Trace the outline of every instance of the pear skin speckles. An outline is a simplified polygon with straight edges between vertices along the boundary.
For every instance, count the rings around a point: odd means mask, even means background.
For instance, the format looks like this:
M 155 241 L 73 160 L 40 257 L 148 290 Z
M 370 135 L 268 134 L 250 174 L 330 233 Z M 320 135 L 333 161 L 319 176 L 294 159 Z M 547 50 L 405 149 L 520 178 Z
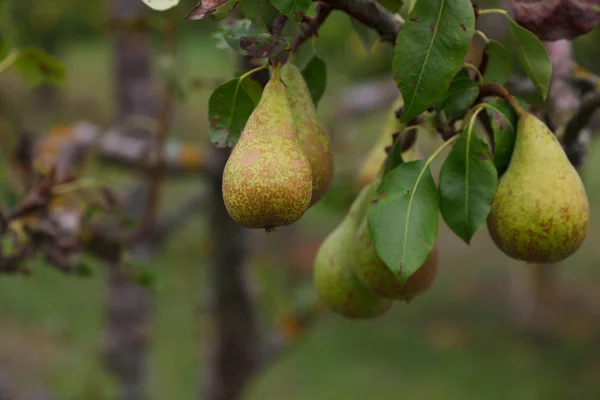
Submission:
M 223 191 L 226 208 L 234 220 L 244 226 L 257 229 L 292 224 L 302 216 L 308 207 L 312 192 L 310 165 L 294 143 L 279 136 L 272 135 L 257 137 L 250 139 L 232 153 L 223 175 L 231 177 L 223 181 Z
M 289 61 L 282 67 L 281 76 L 282 80 L 286 86 L 286 92 L 292 113 L 300 144 L 311 165 L 313 184 L 313 192 L 310 205 L 314 205 L 325 195 L 331 184 L 334 173 L 334 163 L 329 134 L 324 126 L 318 118 L 316 109 L 312 100 L 309 89 L 299 69 Z
M 292 224 L 300 219 L 309 206 L 312 194 L 312 173 L 308 159 L 301 149 L 291 110 L 288 103 L 284 85 L 279 78 L 277 67 L 272 77 L 265 87 L 261 100 L 249 118 L 244 129 L 225 166 L 222 187 L 224 203 L 229 214 L 238 223 L 248 228 L 272 231 L 275 227 Z
M 517 140 L 509 167 L 500 179 L 487 221 L 488 230 L 496 245 L 506 254 L 515 259 L 533 263 L 554 263 L 565 259 L 577 251 L 585 239 L 588 229 L 590 209 L 586 192 L 578 173 L 569 161 L 555 136 L 542 121 L 531 114 L 526 114 L 519 118 L 517 130 Z

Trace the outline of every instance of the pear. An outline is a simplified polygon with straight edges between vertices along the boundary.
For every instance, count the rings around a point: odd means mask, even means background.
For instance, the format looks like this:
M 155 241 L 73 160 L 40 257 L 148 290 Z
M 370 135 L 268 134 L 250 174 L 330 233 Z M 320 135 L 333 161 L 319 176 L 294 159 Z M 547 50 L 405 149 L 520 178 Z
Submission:
M 578 173 L 568 159 L 561 145 L 555 136 L 544 123 L 531 113 L 524 112 L 519 116 L 515 147 L 507 170 L 500 178 L 487 220 L 488 229 L 494 242 L 507 255 L 518 260 L 541 264 L 558 262 L 572 255 L 581 245 L 587 233 L 589 221 L 589 205 L 586 191 Z
M 370 319 L 379 316 L 388 311 L 392 304 L 390 300 L 379 298 L 363 286 L 355 275 L 353 265 L 356 260 L 355 242 L 356 234 L 359 224 L 378 185 L 372 185 L 362 189 L 354 201 L 349 211 L 342 221 L 323 242 L 316 255 L 314 266 L 313 277 L 318 296 L 327 307 L 336 313 L 350 319 Z
M 363 285 L 380 297 L 395 300 L 403 300 L 407 302 L 420 295 L 430 288 L 434 281 L 437 274 L 438 266 L 438 251 L 436 246 L 430 251 L 422 266 L 416 271 L 402 284 L 397 279 L 393 272 L 391 272 L 381 258 L 377 255 L 368 227 L 366 218 L 364 218 L 357 234 L 357 260 L 354 266 L 356 275 Z
M 269 231 L 278 226 L 290 225 L 300 219 L 308 208 L 312 194 L 312 175 L 309 162 L 300 145 L 291 110 L 288 103 L 285 86 L 279 76 L 279 66 L 275 66 L 271 79 L 266 85 L 259 103 L 249 118 L 224 168 L 222 188 L 224 203 L 229 214 L 238 223 L 248 228 L 257 229 L 263 228 Z
M 301 146 L 310 163 L 312 172 L 312 191 L 311 206 L 317 203 L 324 195 L 330 187 L 334 173 L 334 164 L 330 138 L 326 129 L 317 116 L 317 112 L 308 87 L 302 74 L 296 65 L 289 61 L 282 67 L 281 78 L 285 85 L 288 99 Z
M 365 159 L 360 170 L 358 178 L 358 184 L 361 189 L 375 180 L 381 170 L 383 165 L 387 158 L 386 147 L 393 145 L 393 134 L 403 130 L 407 126 L 396 117 L 396 111 L 404 104 L 401 94 L 390 106 L 387 113 L 386 121 L 379 136 L 370 150 Z M 409 160 L 414 157 L 415 150 L 416 146 L 413 145 L 402 154 L 404 160 Z

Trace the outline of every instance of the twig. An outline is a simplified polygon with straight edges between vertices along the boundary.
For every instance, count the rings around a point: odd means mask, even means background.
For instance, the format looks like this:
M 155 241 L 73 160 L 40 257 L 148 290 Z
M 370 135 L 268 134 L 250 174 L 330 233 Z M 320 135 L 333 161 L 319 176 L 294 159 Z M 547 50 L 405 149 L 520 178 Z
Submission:
M 332 11 L 332 7 L 326 3 L 318 2 L 316 6 L 317 16 L 309 22 L 303 30 L 303 33 L 300 34 L 294 43 L 292 47 L 292 53 L 296 53 L 299 47 L 303 43 L 309 38 L 313 36 L 317 35 L 319 29 L 328 17 Z
M 321 0 L 321 2 L 329 4 L 334 9 L 341 10 L 366 25 L 376 30 L 379 34 L 382 40 L 394 44 L 399 31 L 402 26 L 402 21 L 397 18 L 376 0 Z
M 280 14 L 274 21 L 272 25 L 271 34 L 276 37 L 280 36 L 286 23 L 287 23 L 288 19 L 284 14 Z

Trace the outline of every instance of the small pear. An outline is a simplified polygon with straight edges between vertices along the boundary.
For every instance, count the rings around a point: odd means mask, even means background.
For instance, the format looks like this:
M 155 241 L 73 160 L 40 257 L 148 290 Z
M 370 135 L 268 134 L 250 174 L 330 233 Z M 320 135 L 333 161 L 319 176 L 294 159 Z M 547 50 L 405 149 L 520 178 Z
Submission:
M 395 300 L 399 300 L 410 301 L 423 293 L 430 288 L 434 281 L 437 274 L 438 266 L 438 251 L 436 246 L 433 247 L 422 266 L 415 272 L 403 283 L 402 285 L 377 254 L 368 228 L 367 222 L 365 217 L 357 234 L 357 261 L 354 265 L 356 275 L 364 286 L 380 297 Z
M 531 113 L 523 112 L 518 121 L 516 142 L 508 169 L 500 178 L 487 221 L 488 229 L 495 243 L 504 253 L 513 258 L 531 263 L 552 263 L 560 261 L 572 255 L 581 245 L 587 233 L 589 221 L 589 205 L 586 191 L 578 173 L 570 162 L 557 138 L 544 123 Z
M 289 61 L 282 67 L 281 78 L 285 85 L 288 99 L 301 146 L 310 163 L 312 172 L 312 196 L 310 206 L 314 205 L 325 195 L 331 184 L 334 173 L 334 164 L 330 138 L 326 129 L 317 116 L 317 112 L 308 87 L 302 74 L 296 65 Z
M 265 87 L 260 101 L 248 120 L 225 166 L 222 187 L 224 203 L 230 216 L 238 223 L 249 228 L 270 230 L 278 226 L 290 225 L 300 219 L 308 208 L 312 194 L 312 175 L 309 161 L 301 149 L 291 110 L 288 103 L 285 86 L 280 79 L 278 65 L 273 69 L 273 75 Z
M 403 131 L 406 125 L 399 120 L 396 116 L 396 111 L 404 104 L 401 94 L 391 105 L 387 113 L 386 121 L 380 135 L 377 139 L 367 155 L 363 163 L 359 173 L 358 182 L 359 188 L 362 188 L 375 180 L 387 158 L 386 147 L 393 145 L 393 134 L 397 132 Z M 414 145 L 401 154 L 405 160 L 410 160 L 414 155 L 416 146 Z
M 388 311 L 392 304 L 390 300 L 379 298 L 363 286 L 354 274 L 354 264 L 356 260 L 356 251 L 355 246 L 356 232 L 360 222 L 377 187 L 373 185 L 362 189 L 345 217 L 323 242 L 316 255 L 313 276 L 318 296 L 325 305 L 334 312 L 347 318 L 354 319 L 368 319 L 377 317 Z

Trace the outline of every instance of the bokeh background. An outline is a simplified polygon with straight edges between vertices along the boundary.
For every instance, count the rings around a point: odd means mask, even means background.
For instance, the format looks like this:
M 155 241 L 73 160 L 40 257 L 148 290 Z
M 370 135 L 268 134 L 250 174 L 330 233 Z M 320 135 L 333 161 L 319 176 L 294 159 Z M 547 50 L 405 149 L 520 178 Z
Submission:
M 392 399 L 600 399 L 600 249 L 595 240 L 600 232 L 600 141 L 594 140 L 581 173 L 591 202 L 591 227 L 585 243 L 576 254 L 558 266 L 558 285 L 550 307 L 553 311 L 551 329 L 532 332 L 518 322 L 519 301 L 511 297 L 515 276 L 526 276 L 527 266 L 506 257 L 494 246 L 485 228 L 480 230 L 469 247 L 452 234 L 440 219 L 438 247 L 440 254 L 439 274 L 431 290 L 408 305 L 399 305 L 375 321 L 352 322 L 327 312 L 304 331 L 297 343 L 258 376 L 248 390 L 245 398 L 266 400 Z M 105 270 L 98 264 L 91 278 L 71 278 L 37 264 L 32 277 L 0 277 L 0 387 L 5 379 L 24 392 L 41 388 L 59 399 L 111 399 L 115 388 L 100 362 L 106 287 Z M 41 46 L 64 62 L 68 75 L 62 87 L 32 90 L 12 72 L 0 76 L 1 143 L 10 145 L 13 135 L 21 128 L 40 136 L 54 127 L 83 120 L 109 128 L 116 114 L 112 59 L 113 35 L 107 25 L 110 12 L 109 0 L 2 0 L 0 24 L 12 21 L 13 33 L 21 45 Z M 363 158 L 382 127 L 386 111 L 381 107 L 362 114 L 344 114 L 342 104 L 356 85 L 388 78 L 392 47 L 378 43 L 367 53 L 346 15 L 335 11 L 322 29 L 316 42 L 318 54 L 326 60 L 328 85 L 318 111 L 333 137 L 336 165 L 335 183 L 323 201 L 311 210 L 292 228 L 281 230 L 280 237 L 261 235 L 248 262 L 252 278 L 260 285 L 265 278 L 278 285 L 309 281 L 312 259 L 321 241 L 340 222 L 356 192 L 354 181 Z M 149 362 L 150 375 L 148 393 L 153 400 L 194 398 L 201 383 L 205 338 L 210 329 L 206 316 L 207 266 L 211 245 L 206 215 L 199 213 L 174 235 L 150 263 L 156 279 Z M 196 2 L 187 0 L 174 10 L 177 21 L 176 60 L 185 80 L 223 81 L 232 77 L 236 61 L 228 51 L 217 48 L 211 34 L 217 27 L 209 18 L 195 22 L 182 20 L 185 13 Z M 209 147 L 207 105 L 212 88 L 209 83 L 190 91 L 185 101 L 178 102 L 169 138 Z M 577 63 L 600 74 L 599 29 L 574 41 Z M 170 180 L 163 192 L 162 208 L 173 208 L 178 199 L 205 186 L 199 176 Z M 138 176 L 122 168 L 94 164 L 86 173 L 124 188 Z M 442 140 L 423 133 L 417 142 L 422 154 L 429 155 Z M 503 20 L 490 18 L 482 28 L 501 37 Z M 155 69 L 162 46 L 159 32 L 152 33 Z M 269 295 L 272 303 L 285 302 L 289 292 L 280 289 Z M 480 7 L 496 5 L 496 1 L 480 1 Z M 441 158 L 433 164 L 438 171 Z

